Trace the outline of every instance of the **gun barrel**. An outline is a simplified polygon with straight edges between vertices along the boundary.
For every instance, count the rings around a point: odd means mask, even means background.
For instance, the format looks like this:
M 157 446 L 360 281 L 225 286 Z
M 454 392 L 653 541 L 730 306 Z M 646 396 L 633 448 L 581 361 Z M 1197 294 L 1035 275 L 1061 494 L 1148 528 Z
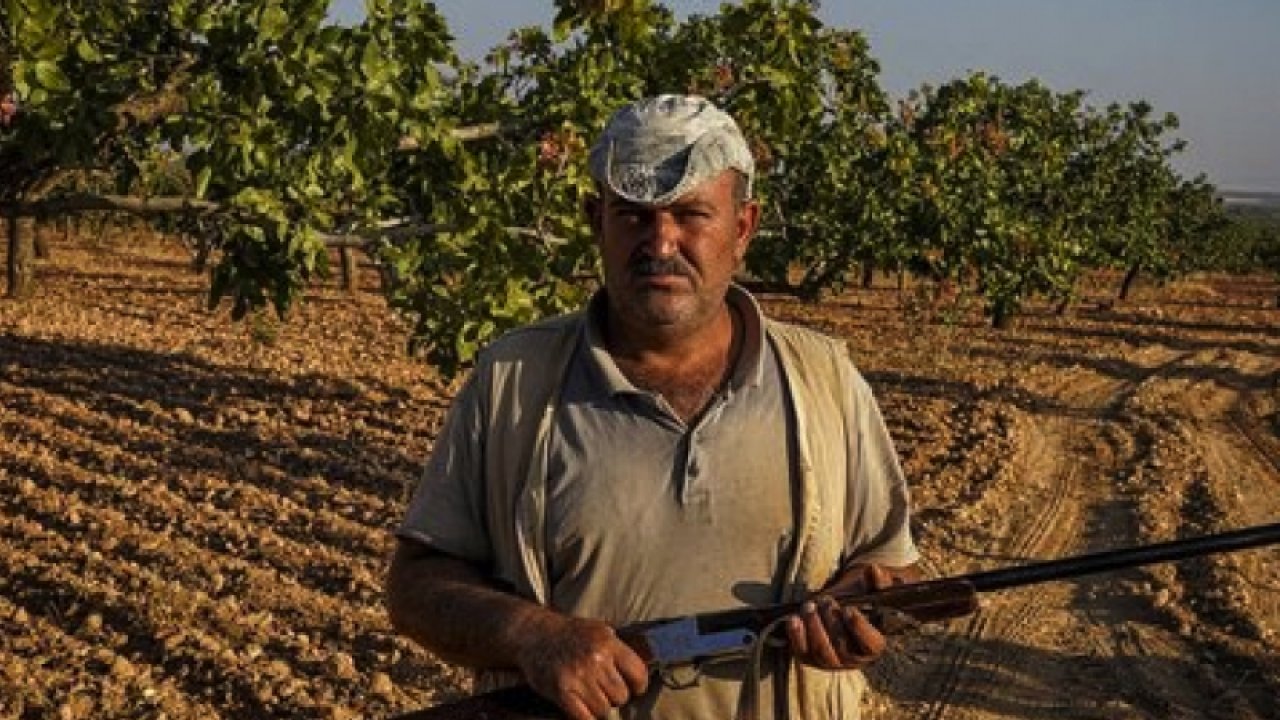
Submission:
M 970 582 L 978 592 L 1001 590 L 1114 570 L 1175 561 L 1203 555 L 1237 551 L 1280 543 L 1280 522 L 1227 532 L 1162 542 L 1144 546 L 1118 549 L 1007 568 L 975 573 L 957 578 Z

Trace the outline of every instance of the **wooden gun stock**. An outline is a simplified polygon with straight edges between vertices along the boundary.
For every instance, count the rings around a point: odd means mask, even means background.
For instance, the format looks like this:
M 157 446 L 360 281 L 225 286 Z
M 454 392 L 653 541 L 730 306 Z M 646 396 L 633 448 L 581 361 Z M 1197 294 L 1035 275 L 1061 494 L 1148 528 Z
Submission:
M 397 716 L 391 720 L 564 720 L 564 714 L 555 704 L 539 695 L 529 687 L 521 685 L 478 695 L 458 701 L 439 705 Z

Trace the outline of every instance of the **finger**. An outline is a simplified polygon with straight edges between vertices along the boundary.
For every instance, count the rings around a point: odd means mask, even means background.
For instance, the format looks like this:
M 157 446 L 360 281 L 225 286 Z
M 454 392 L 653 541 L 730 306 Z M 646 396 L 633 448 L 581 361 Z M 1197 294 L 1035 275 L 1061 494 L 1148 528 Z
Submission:
M 867 587 L 872 590 L 883 590 L 894 586 L 897 582 L 895 576 L 882 566 L 872 564 L 866 567 L 864 574 L 864 581 Z
M 857 647 L 855 638 L 848 628 L 845 612 L 833 599 L 827 597 L 819 598 L 819 612 L 827 638 L 834 651 L 836 664 L 842 666 L 846 664 L 848 659 L 857 654 Z
M 604 691 L 596 684 L 587 684 L 580 689 L 578 696 L 591 714 L 590 718 L 603 718 L 614 706 Z
M 626 703 L 630 698 L 630 688 L 618 670 L 611 665 L 600 672 L 598 685 L 612 707 L 617 707 Z
M 564 711 L 569 720 L 596 720 L 597 716 L 593 714 L 589 708 L 576 696 L 572 695 L 566 695 L 562 700 L 557 703 Z
M 840 594 L 861 594 L 891 586 L 893 582 L 892 577 L 883 567 L 872 564 L 851 566 L 840 573 L 837 577 L 824 591 Z M 886 578 L 887 584 L 878 584 L 881 577 Z
M 834 628 L 842 628 L 842 621 L 832 616 L 830 604 L 823 602 L 812 611 L 804 614 L 803 618 L 806 640 L 809 652 L 810 661 L 814 664 L 827 669 L 834 669 L 840 667 L 840 658 L 832 643 L 828 625 Z
M 592 720 L 605 716 L 613 707 L 608 697 L 591 676 L 578 674 L 574 676 L 566 678 L 563 684 L 559 685 L 556 697 L 557 704 L 567 711 L 574 720 Z
M 632 651 L 618 659 L 616 666 L 627 686 L 633 695 L 641 695 L 647 691 L 650 673 L 649 669 L 641 659 Z
M 886 643 L 884 637 L 878 631 L 863 615 L 853 608 L 846 609 L 831 601 L 821 605 L 823 618 L 829 641 L 835 653 L 834 663 L 831 669 L 856 669 L 872 663 L 884 650 Z
M 806 637 L 804 624 L 801 615 L 793 615 L 786 621 L 786 630 L 789 648 L 794 656 L 803 657 L 808 654 L 808 645 Z M 801 613 L 805 612 L 803 607 Z M 806 608 L 811 604 L 806 604 Z
M 849 660 L 863 664 L 872 662 L 882 654 L 887 646 L 887 640 L 868 618 L 856 609 L 851 607 L 840 612 L 844 632 L 850 640 L 851 651 L 849 655 Z
M 836 594 L 846 594 L 851 595 L 864 593 L 867 589 L 864 577 L 865 569 L 859 568 L 840 573 L 823 591 Z

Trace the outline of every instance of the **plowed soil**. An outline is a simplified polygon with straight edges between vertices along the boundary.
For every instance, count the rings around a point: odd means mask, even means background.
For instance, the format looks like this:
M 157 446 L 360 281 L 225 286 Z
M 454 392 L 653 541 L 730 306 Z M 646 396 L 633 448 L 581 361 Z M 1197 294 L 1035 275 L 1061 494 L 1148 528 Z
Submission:
M 121 238 L 63 240 L 40 266 L 37 296 L 0 307 L 0 718 L 380 718 L 462 695 L 466 676 L 391 634 L 381 604 L 381 580 L 394 526 L 451 396 L 452 387 L 405 353 L 406 327 L 389 313 L 366 266 L 357 292 L 319 284 L 285 324 L 264 316 L 238 324 L 203 307 L 205 283 L 181 245 L 135 233 Z M 819 306 L 766 298 L 768 311 L 845 337 L 881 401 L 913 487 L 917 534 L 933 576 L 973 571 L 1280 520 L 1280 285 L 1266 277 L 1196 277 L 1114 302 L 1115 278 L 1099 275 L 1066 317 L 1034 305 L 1010 331 L 992 331 L 963 303 L 930 304 L 927 287 L 900 291 L 889 277 Z M 873 669 L 865 714 L 872 719 L 1109 718 L 1280 718 L 1280 549 L 1270 547 L 990 594 L 978 614 L 896 639 L 894 652 Z

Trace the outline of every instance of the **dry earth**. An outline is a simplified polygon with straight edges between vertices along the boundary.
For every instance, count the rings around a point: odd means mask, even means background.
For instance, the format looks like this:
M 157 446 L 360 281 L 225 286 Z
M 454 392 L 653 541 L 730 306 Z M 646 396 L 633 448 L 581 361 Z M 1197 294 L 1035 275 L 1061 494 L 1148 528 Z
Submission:
M 177 244 L 136 236 L 59 244 L 41 268 L 38 297 L 0 307 L 0 718 L 379 718 L 462 694 L 465 676 L 391 635 L 380 604 L 380 582 L 392 527 L 445 409 L 451 389 L 403 353 L 405 333 L 372 290 L 348 294 L 329 284 L 317 288 L 286 325 L 262 318 L 241 324 L 202 309 L 203 282 Z M 1280 520 L 1280 288 L 1268 278 L 1199 277 L 1164 288 L 1142 287 L 1132 301 L 1111 305 L 1111 284 L 1090 289 L 1069 318 L 1033 307 L 1013 332 L 995 332 L 953 306 L 940 321 L 910 292 L 902 296 L 889 280 L 817 307 L 769 299 L 769 311 L 845 336 L 881 400 L 914 488 L 916 527 L 932 574 L 951 574 Z M 1112 718 L 1280 718 L 1280 549 L 1270 548 L 992 594 L 977 615 L 905 637 L 872 674 L 866 714 L 873 719 Z

